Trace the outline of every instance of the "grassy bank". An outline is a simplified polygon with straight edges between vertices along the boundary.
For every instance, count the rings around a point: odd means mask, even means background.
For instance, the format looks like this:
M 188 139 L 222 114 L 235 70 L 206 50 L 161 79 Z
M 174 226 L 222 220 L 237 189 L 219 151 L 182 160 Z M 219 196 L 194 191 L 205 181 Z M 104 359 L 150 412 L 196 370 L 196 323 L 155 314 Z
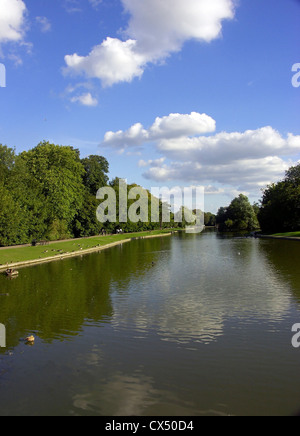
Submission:
M 151 236 L 157 236 L 169 233 L 169 231 L 163 231 L 157 230 L 157 231 L 128 234 L 105 236 L 92 237 L 90 238 L 76 239 L 60 242 L 56 242 L 45 246 L 9 248 L 0 250 L 0 268 L 7 265 L 36 260 L 37 261 L 47 259 L 56 256 L 59 258 L 64 255 L 78 252 L 88 250 L 104 247 L 108 245 L 130 239 Z
M 299 237 L 300 239 L 300 231 L 296 231 L 298 232 L 294 232 L 280 233 L 274 234 L 271 236 L 282 237 Z

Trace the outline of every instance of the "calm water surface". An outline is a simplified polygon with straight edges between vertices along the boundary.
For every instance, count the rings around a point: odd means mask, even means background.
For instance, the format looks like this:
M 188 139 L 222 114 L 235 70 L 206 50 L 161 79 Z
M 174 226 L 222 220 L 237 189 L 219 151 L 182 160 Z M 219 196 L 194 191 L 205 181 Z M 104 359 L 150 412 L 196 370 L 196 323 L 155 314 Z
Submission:
M 299 242 L 229 238 L 221 238 L 216 232 L 207 231 L 200 235 L 177 235 L 172 237 L 135 241 L 100 253 L 20 270 L 20 276 L 14 281 L 0 275 L 0 293 L 10 296 L 0 295 L 0 322 L 7 327 L 7 349 L 0 349 L 0 415 L 172 415 L 290 415 L 300 411 L 300 349 L 294 349 L 291 344 L 293 324 L 300 323 L 300 246 Z M 21 340 L 30 334 L 37 336 L 34 346 L 28 346 Z

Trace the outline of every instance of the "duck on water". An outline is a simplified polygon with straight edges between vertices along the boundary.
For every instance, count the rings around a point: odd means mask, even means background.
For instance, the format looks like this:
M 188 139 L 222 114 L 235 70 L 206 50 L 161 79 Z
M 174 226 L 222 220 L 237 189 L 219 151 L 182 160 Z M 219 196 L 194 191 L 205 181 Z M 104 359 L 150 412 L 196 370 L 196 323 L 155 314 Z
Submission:
M 7 269 L 6 271 L 6 275 L 10 277 L 14 277 L 19 275 L 19 272 L 13 269 Z

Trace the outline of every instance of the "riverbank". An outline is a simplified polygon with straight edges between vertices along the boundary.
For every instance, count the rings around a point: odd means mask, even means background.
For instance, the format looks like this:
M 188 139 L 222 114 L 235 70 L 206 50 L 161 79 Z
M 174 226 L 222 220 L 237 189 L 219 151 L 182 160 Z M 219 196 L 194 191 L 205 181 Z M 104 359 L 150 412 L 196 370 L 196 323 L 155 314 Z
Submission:
M 300 232 L 293 232 L 289 233 L 281 233 L 269 235 L 258 235 L 256 236 L 262 239 L 268 239 L 281 240 L 285 240 L 300 241 Z
M 287 237 L 293 237 L 300 238 L 300 231 L 295 232 L 281 233 L 274 234 L 271 236 Z
M 1 250 L 0 255 L 0 272 L 10 268 L 16 269 L 43 263 L 61 260 L 72 257 L 79 256 L 95 252 L 99 252 L 106 249 L 129 242 L 136 239 L 144 239 L 168 236 L 171 236 L 170 231 L 154 231 L 150 232 L 144 232 L 131 234 L 127 234 L 107 236 L 102 236 L 86 238 L 57 242 L 50 245 L 32 247 L 32 246 L 9 248 Z

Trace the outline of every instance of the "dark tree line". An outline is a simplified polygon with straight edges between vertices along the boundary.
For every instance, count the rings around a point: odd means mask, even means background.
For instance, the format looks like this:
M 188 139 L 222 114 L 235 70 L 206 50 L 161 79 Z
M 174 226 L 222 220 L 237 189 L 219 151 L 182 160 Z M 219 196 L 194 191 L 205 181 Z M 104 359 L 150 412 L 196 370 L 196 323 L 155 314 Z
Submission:
M 300 163 L 296 166 L 291 168 L 287 171 L 284 179 L 276 184 L 273 184 L 267 187 L 263 193 L 260 210 L 259 209 L 258 217 L 262 231 L 269 233 L 277 233 L 299 231 L 300 229 Z
M 217 222 L 220 231 L 248 231 L 257 230 L 259 227 L 259 225 L 256 212 L 255 207 L 251 205 L 247 196 L 241 194 L 236 198 L 234 199 L 228 207 L 221 207 L 218 212 L 217 217 Z
M 267 187 L 263 192 L 263 196 L 259 204 L 251 205 L 247 197 L 241 194 L 233 200 L 229 207 L 219 209 L 216 220 L 221 231 L 242 230 L 248 231 L 260 228 L 263 233 L 280 233 L 298 231 L 300 230 L 300 163 L 296 166 L 291 168 L 287 171 L 284 179 Z

